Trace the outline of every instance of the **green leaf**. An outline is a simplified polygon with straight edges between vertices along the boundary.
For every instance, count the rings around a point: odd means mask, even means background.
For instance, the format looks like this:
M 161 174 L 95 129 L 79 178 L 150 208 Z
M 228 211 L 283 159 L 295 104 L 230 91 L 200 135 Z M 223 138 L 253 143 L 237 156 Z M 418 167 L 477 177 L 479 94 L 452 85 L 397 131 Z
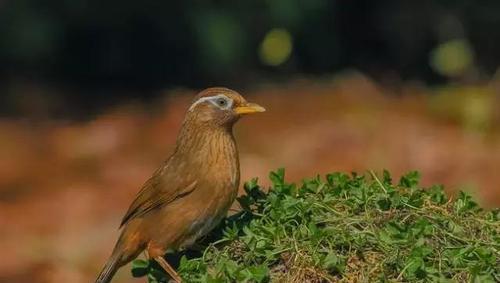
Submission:
M 284 168 L 280 168 L 276 171 L 274 171 L 269 174 L 269 178 L 274 186 L 283 186 L 284 184 L 284 175 L 285 173 Z
M 411 171 L 406 174 L 402 176 L 400 180 L 399 185 L 406 188 L 413 188 L 417 186 L 420 180 L 420 173 L 417 171 Z
M 142 277 L 148 274 L 149 268 L 149 261 L 141 260 L 142 259 L 137 259 L 132 262 L 132 268 L 131 270 L 133 277 Z
M 455 202 L 454 205 L 455 210 L 457 214 L 463 214 L 463 213 L 476 211 L 479 209 L 478 204 L 474 201 L 473 201 L 471 196 L 460 190 L 459 195 L 459 196 Z
M 428 192 L 432 201 L 437 204 L 442 204 L 446 203 L 448 199 L 445 194 L 444 191 L 444 189 L 442 185 L 434 185 L 428 189 Z
M 388 198 L 385 198 L 378 200 L 377 203 L 378 206 L 381 210 L 386 211 L 390 209 L 391 205 L 391 200 Z
M 426 277 L 425 267 L 424 260 L 420 257 L 413 257 L 408 260 L 406 265 L 405 268 L 405 277 L 409 279 L 422 279 Z
M 344 271 L 345 267 L 345 261 L 335 253 L 329 253 L 322 259 L 321 264 L 322 267 L 327 270 L 332 274 L 337 273 L 341 273 Z
M 247 271 L 250 273 L 252 281 L 259 282 L 263 282 L 268 278 L 269 274 L 269 269 L 267 266 L 263 265 L 258 265 L 260 266 L 251 266 L 247 268 Z
M 389 172 L 390 171 L 384 170 L 383 171 L 383 179 L 382 183 L 386 186 L 392 186 L 392 178 Z

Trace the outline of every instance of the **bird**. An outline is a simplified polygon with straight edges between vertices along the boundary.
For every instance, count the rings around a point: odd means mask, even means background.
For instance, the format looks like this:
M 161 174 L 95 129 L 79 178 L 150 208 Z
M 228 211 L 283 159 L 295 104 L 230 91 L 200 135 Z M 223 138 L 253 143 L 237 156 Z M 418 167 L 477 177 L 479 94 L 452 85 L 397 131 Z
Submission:
M 148 258 L 157 262 L 170 276 L 176 282 L 183 282 L 175 270 L 163 257 L 168 250 L 181 250 L 195 244 L 196 240 L 204 236 L 214 228 L 225 216 L 237 195 L 240 178 L 239 156 L 233 132 L 233 126 L 242 116 L 266 111 L 263 107 L 255 103 L 248 102 L 236 91 L 222 87 L 211 87 L 198 93 L 186 113 L 172 154 L 161 165 L 144 184 L 129 207 L 120 224 L 121 233 L 108 260 L 97 278 L 96 283 L 109 283 L 119 268 L 136 258 L 143 251 Z

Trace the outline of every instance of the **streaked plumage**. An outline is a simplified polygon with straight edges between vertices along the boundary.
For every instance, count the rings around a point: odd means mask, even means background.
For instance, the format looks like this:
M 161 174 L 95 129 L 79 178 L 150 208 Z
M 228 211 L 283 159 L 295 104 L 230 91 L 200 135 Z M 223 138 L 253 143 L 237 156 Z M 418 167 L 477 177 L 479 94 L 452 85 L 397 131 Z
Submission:
M 238 154 L 232 131 L 233 124 L 244 114 L 264 111 L 264 109 L 256 104 L 248 103 L 237 93 L 226 88 L 209 88 L 198 94 L 186 115 L 176 143 L 175 151 L 160 167 L 144 185 L 130 206 L 121 223 L 123 229 L 110 258 L 96 281 L 98 283 L 109 282 L 118 268 L 132 260 L 145 250 L 150 258 L 157 260 L 162 266 L 176 281 L 180 281 L 179 277 L 162 257 L 168 249 L 180 249 L 191 245 L 199 238 L 215 227 L 226 214 L 236 196 L 240 178 Z

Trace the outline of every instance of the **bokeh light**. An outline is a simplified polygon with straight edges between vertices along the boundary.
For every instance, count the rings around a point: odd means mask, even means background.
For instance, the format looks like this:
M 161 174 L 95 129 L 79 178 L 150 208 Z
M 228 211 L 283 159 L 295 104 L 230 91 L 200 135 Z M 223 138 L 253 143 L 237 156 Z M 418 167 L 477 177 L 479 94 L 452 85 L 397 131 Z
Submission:
M 265 36 L 260 46 L 259 51 L 261 62 L 267 65 L 273 66 L 277 66 L 283 64 L 290 56 L 292 52 L 292 37 L 288 31 L 284 29 L 276 28 L 269 31 Z
M 469 70 L 473 63 L 474 56 L 472 48 L 466 40 L 460 39 L 445 42 L 439 45 L 432 51 L 430 61 L 431 59 L 431 65 L 435 71 L 443 75 L 443 76 L 452 77 L 458 76 Z

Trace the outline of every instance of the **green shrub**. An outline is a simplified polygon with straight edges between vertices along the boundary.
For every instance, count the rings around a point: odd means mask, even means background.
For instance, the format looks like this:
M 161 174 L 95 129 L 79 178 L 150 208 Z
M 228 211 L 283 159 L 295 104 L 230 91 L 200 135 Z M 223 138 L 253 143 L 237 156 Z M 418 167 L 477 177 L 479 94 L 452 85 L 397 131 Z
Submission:
M 245 194 L 237 199 L 243 210 L 230 217 L 205 240 L 205 247 L 199 252 L 189 252 L 181 255 L 177 270 L 186 282 L 422 282 L 500 282 L 500 210 L 484 211 L 466 193 L 460 193 L 456 199 L 448 199 L 440 185 L 424 189 L 419 186 L 419 172 L 411 172 L 403 176 L 397 184 L 393 184 L 390 174 L 385 170 L 380 178 L 372 172 L 367 176 L 354 174 L 350 176 L 342 173 L 328 174 L 324 180 L 319 177 L 306 180 L 299 186 L 285 182 L 284 169 L 269 174 L 273 185 L 266 193 L 254 179 L 244 185 Z M 131 272 L 136 276 L 147 276 L 150 282 L 167 282 L 166 275 L 155 263 L 136 259 Z

